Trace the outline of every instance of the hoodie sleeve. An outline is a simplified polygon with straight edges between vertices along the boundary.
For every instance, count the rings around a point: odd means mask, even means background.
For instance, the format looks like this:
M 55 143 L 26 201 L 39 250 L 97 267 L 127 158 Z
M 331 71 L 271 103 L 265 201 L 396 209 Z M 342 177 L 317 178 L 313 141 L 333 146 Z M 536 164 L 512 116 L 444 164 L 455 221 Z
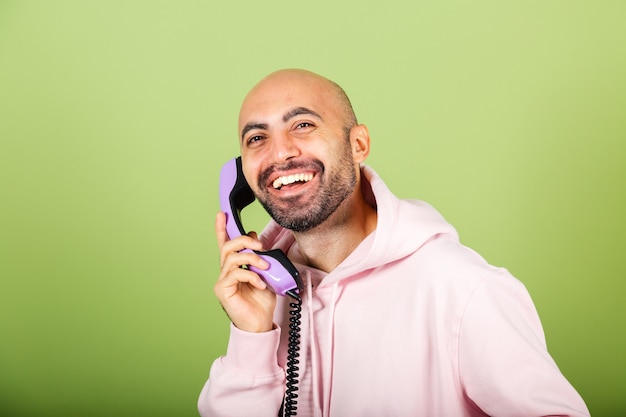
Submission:
M 509 416 L 568 416 L 577 417 L 590 416 L 583 400 L 562 374 L 548 352 L 542 327 L 533 303 L 523 284 L 504 271 L 482 282 L 474 292 L 463 315 L 459 340 L 459 371 L 464 394 L 483 411 L 489 415 L 504 417 Z
M 211 368 L 209 378 L 202 390 L 198 402 L 198 409 L 202 417 L 247 417 L 251 416 L 266 417 L 277 417 L 284 395 L 285 377 L 284 370 L 277 364 L 277 352 L 280 336 L 280 327 L 265 333 L 250 333 L 242 331 L 231 324 L 231 331 L 226 355 L 216 359 Z

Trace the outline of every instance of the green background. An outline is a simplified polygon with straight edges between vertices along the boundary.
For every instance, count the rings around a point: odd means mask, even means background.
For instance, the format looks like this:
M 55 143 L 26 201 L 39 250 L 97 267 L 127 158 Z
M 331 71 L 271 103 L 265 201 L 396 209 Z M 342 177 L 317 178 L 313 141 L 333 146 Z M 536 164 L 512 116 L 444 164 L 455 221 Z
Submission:
M 211 293 L 219 263 L 212 225 L 217 205 L 217 176 L 223 161 L 238 154 L 236 124 L 239 105 L 248 89 L 265 74 L 283 67 L 305 67 L 339 82 L 351 96 L 359 120 L 370 127 L 373 151 L 368 161 L 399 196 L 427 200 L 458 228 L 462 241 L 496 265 L 505 266 L 528 287 L 542 319 L 551 353 L 596 417 L 626 414 L 624 235 L 626 231 L 626 3 L 622 1 L 331 1 L 304 2 L 128 1 L 0 1 L 0 416 L 195 416 L 196 399 L 214 358 L 224 351 L 229 323 Z M 257 206 L 245 217 L 248 228 L 259 229 L 266 220 Z

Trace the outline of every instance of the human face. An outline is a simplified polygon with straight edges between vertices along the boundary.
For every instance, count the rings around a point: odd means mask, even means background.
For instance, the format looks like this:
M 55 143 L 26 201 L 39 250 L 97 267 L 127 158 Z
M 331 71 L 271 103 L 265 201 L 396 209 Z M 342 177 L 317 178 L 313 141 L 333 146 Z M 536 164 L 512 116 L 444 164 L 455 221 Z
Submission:
M 352 151 L 350 135 L 331 95 L 323 89 L 324 85 L 300 82 L 286 85 L 284 80 L 279 84 L 265 85 L 252 91 L 244 103 L 240 117 L 241 148 L 244 173 L 259 201 L 277 223 L 286 228 L 299 232 L 305 232 L 322 224 L 340 207 L 342 203 L 354 190 L 357 183 L 358 164 L 355 160 Z
M 330 173 L 326 170 L 326 166 L 320 159 L 312 158 L 297 160 L 290 160 L 281 166 L 268 167 L 260 174 L 257 186 L 260 191 L 257 197 L 259 201 L 276 222 L 283 227 L 298 232 L 305 232 L 318 226 L 328 219 L 354 190 L 357 180 L 353 165 L 352 156 L 349 146 L 344 146 L 336 164 L 335 174 Z M 298 192 L 289 194 L 288 188 L 296 189 L 303 188 Z M 315 178 L 318 183 L 316 187 L 308 184 Z M 273 187 L 263 187 L 269 182 Z M 281 191 L 288 193 L 284 196 L 280 196 Z M 286 172 L 296 172 L 296 174 L 286 174 Z M 272 188 L 278 192 L 271 192 Z

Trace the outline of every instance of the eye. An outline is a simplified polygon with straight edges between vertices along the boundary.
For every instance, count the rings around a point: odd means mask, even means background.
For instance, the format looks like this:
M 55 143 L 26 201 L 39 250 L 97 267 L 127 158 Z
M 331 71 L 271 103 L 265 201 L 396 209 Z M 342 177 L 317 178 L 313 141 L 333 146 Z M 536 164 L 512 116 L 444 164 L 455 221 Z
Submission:
M 248 145 L 252 145 L 264 139 L 264 136 L 260 135 L 253 135 L 248 138 L 247 141 L 246 141 Z
M 312 123 L 308 122 L 300 122 L 294 127 L 297 129 L 302 129 L 311 127 L 315 126 Z

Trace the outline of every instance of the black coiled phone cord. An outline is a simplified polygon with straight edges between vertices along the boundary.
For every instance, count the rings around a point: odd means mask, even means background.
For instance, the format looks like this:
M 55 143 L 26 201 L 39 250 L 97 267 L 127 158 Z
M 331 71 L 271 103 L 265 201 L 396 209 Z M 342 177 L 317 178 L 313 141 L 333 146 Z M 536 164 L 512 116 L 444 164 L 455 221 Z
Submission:
M 286 377 L 286 391 L 284 405 L 284 416 L 296 416 L 297 408 L 299 368 L 300 333 L 302 304 L 302 298 L 293 290 L 286 293 L 296 301 L 290 303 L 291 310 L 289 311 L 290 317 L 288 345 L 288 351 Z

